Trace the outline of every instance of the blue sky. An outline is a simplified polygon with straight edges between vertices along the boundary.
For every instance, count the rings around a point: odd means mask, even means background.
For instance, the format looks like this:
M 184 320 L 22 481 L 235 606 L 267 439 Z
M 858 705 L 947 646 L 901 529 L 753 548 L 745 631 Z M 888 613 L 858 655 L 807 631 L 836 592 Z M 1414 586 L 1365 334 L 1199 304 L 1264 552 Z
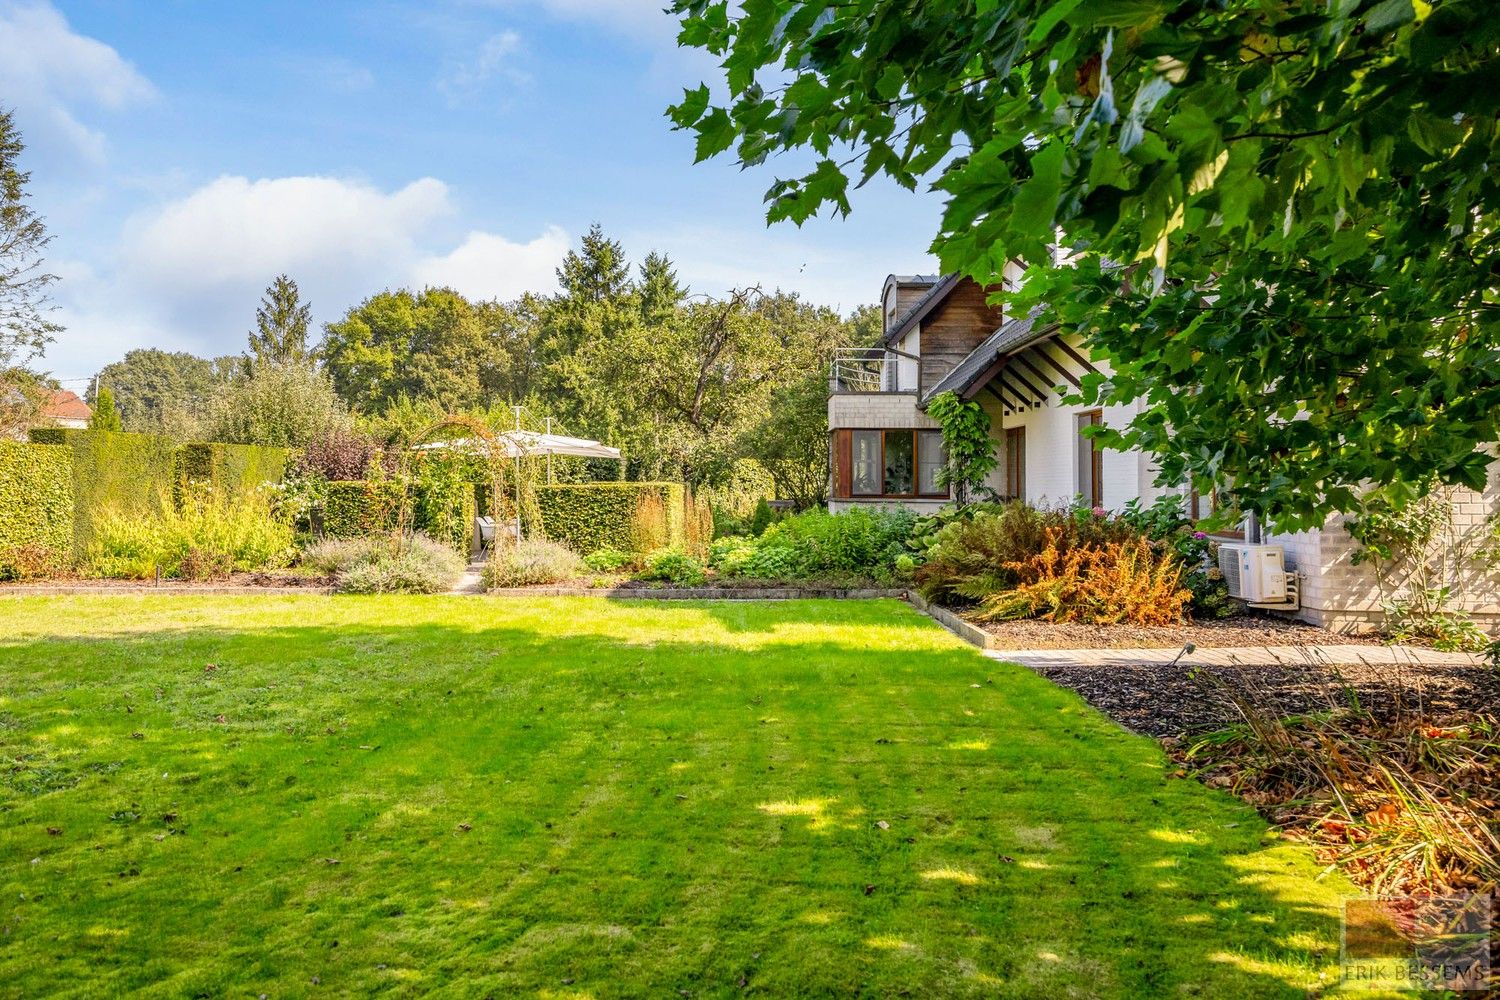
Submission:
M 774 175 L 798 172 L 790 161 L 742 175 L 729 161 L 692 165 L 692 137 L 671 131 L 662 111 L 684 88 L 715 75 L 706 55 L 676 49 L 674 25 L 653 0 L 433 0 L 427 3 L 16 2 L 0 0 L 0 101 L 14 109 L 28 145 L 33 201 L 55 235 L 48 266 L 62 277 L 55 296 L 65 330 L 42 363 L 62 378 L 86 377 L 135 346 L 156 346 L 213 354 L 241 351 L 261 289 L 281 270 L 299 280 L 320 324 L 380 288 L 445 283 L 482 298 L 555 290 L 553 269 L 568 246 L 596 220 L 638 260 L 651 248 L 667 252 L 695 292 L 716 294 L 746 284 L 782 287 L 845 309 L 876 298 L 885 273 L 931 269 L 925 249 L 937 225 L 938 199 L 876 184 L 858 192 L 852 217 L 765 228 L 761 196 Z

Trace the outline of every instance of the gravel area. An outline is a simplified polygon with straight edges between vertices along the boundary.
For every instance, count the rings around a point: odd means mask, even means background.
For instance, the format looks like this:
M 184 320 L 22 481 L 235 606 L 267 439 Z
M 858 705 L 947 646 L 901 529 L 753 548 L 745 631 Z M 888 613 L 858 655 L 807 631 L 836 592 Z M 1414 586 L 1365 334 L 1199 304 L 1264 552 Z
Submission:
M 1090 704 L 1135 732 L 1163 739 L 1220 728 L 1243 721 L 1230 692 L 1253 691 L 1253 703 L 1282 715 L 1305 714 L 1349 706 L 1352 698 L 1378 717 L 1391 718 L 1423 707 L 1432 719 L 1448 714 L 1490 710 L 1500 702 L 1500 671 L 1487 667 L 1412 665 L 1317 665 L 1234 667 L 1196 667 L 1188 663 L 1117 666 L 1062 665 L 1032 667 L 1039 674 L 1082 695 Z
M 1180 647 L 1189 641 L 1202 648 L 1261 646 L 1300 646 L 1346 644 L 1368 644 L 1374 640 L 1369 636 L 1343 635 L 1302 623 L 1268 615 L 1246 613 L 1222 620 L 1202 621 L 1179 627 L 1145 627 L 1126 625 L 1096 625 L 1080 623 L 1054 623 L 1032 620 L 985 623 L 972 622 L 997 639 L 993 649 L 1070 649 L 1103 648 L 1115 649 Z

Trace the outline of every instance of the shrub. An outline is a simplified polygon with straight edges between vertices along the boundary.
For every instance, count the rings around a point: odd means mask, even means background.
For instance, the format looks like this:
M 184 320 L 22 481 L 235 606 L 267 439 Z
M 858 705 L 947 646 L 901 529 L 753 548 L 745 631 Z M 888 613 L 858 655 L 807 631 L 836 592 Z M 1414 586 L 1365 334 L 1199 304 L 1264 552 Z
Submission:
M 352 428 L 333 426 L 315 435 L 304 447 L 295 465 L 295 471 L 304 476 L 319 476 L 328 481 L 346 481 L 361 480 L 367 476 L 380 451 L 368 435 Z
M 1011 565 L 1023 563 L 1052 546 L 1062 556 L 1076 548 L 1129 542 L 1141 536 L 1127 523 L 1080 508 L 1035 508 L 1017 500 L 1003 504 L 983 505 L 970 513 L 950 515 L 934 534 L 924 537 L 926 560 L 915 572 L 915 581 L 921 593 L 930 600 L 949 603 L 961 600 L 978 601 L 1021 582 Z
M 757 543 L 759 548 L 784 548 L 793 551 L 795 575 L 807 578 L 831 575 L 852 574 L 882 576 L 892 572 L 896 558 L 904 552 L 915 521 L 914 515 L 901 508 L 856 509 L 837 514 L 817 508 L 780 519 L 764 532 Z
M 694 496 L 690 490 L 685 490 L 684 497 L 683 524 L 684 537 L 683 542 L 685 550 L 700 560 L 706 557 L 709 543 L 714 536 L 714 519 L 712 509 L 707 501 Z
M 326 373 L 309 363 L 273 364 L 257 364 L 249 375 L 230 382 L 215 399 L 209 425 L 213 439 L 228 442 L 300 448 L 333 427 L 347 426 L 350 420 L 347 409 Z
M 44 572 L 44 567 L 61 563 L 72 548 L 74 529 L 74 495 L 73 452 L 67 448 L 0 441 L 0 578 L 27 578 Z
M 900 509 L 854 510 L 835 515 L 816 509 L 781 519 L 769 527 L 759 538 L 733 537 L 715 540 L 709 547 L 709 564 L 724 575 L 771 579 L 813 579 L 835 577 L 889 578 L 897 573 L 897 561 L 904 556 L 914 519 L 910 513 Z
M 597 572 L 616 572 L 631 566 L 635 564 L 636 557 L 631 553 L 622 550 L 610 548 L 603 548 L 595 551 L 584 557 L 583 562 L 588 568 Z
M 638 496 L 631 520 L 631 541 L 633 551 L 644 555 L 665 547 L 669 540 L 667 511 L 660 495 L 655 493 L 645 493 Z
M 564 543 L 575 551 L 590 552 L 605 548 L 638 551 L 634 538 L 633 523 L 639 498 L 653 493 L 659 499 L 666 522 L 664 546 L 681 545 L 683 540 L 683 487 L 679 484 L 652 482 L 595 482 L 591 483 L 545 485 L 536 487 L 535 495 L 546 537 Z
M 303 551 L 301 561 L 303 565 L 324 576 L 333 576 L 356 565 L 373 561 L 388 553 L 392 547 L 390 539 L 380 536 L 364 536 L 352 538 L 337 538 L 331 537 L 318 540 Z
M 646 556 L 644 569 L 638 574 L 638 579 L 667 581 L 675 584 L 689 586 L 702 584 L 706 578 L 703 562 L 695 557 L 678 549 L 659 549 Z
M 517 587 L 561 582 L 581 576 L 586 562 L 565 546 L 545 539 L 531 538 L 512 545 L 501 546 L 496 549 L 484 571 L 485 584 L 487 588 Z
M 402 593 L 407 594 L 427 594 L 443 592 L 450 588 L 466 568 L 464 559 L 447 546 L 420 534 L 361 540 L 372 543 L 359 550 L 353 547 L 346 552 L 355 560 L 339 570 L 334 587 L 339 593 L 362 594 Z
M 28 581 L 55 576 L 65 568 L 65 564 L 58 550 L 41 543 L 32 542 L 9 546 L 0 550 L 0 580 Z
M 749 530 L 751 534 L 757 537 L 764 533 L 769 526 L 777 520 L 777 512 L 771 507 L 765 497 L 761 497 L 756 503 L 749 521 Z
M 1055 542 L 1062 532 L 1049 528 L 1048 543 L 1041 552 L 1025 560 L 1005 565 L 1017 578 L 1014 585 L 990 594 L 982 601 L 976 617 L 987 620 L 1039 617 L 1054 621 L 1083 621 L 1098 624 L 1128 624 L 1144 626 L 1180 625 L 1191 593 L 1180 586 L 1181 564 L 1174 552 L 1157 553 L 1143 536 L 1130 543 L 1111 542 L 1102 546 L 1086 545 L 1060 551 Z
M 404 495 L 400 484 L 393 480 L 329 481 L 323 509 L 321 529 L 323 533 L 335 537 L 349 537 L 385 533 L 395 529 Z
M 274 517 L 263 500 L 248 497 L 227 501 L 217 499 L 204 487 L 186 495 L 180 509 L 168 502 L 159 516 L 146 518 L 109 511 L 96 520 L 94 538 L 85 560 L 90 572 L 104 577 L 146 578 L 159 572 L 162 576 L 189 579 L 221 578 L 233 572 L 281 568 L 288 564 L 295 553 L 291 528 Z

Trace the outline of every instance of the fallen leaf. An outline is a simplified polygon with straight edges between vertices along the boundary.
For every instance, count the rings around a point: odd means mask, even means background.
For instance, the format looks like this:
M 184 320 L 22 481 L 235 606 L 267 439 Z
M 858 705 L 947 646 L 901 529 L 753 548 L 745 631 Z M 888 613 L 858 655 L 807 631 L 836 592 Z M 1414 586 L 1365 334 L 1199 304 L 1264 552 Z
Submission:
M 864 895 L 869 896 L 873 894 L 876 888 L 876 886 L 872 884 L 866 884 L 864 887 Z
M 883 820 L 878 820 L 875 824 L 879 829 L 884 830 L 888 830 L 890 827 L 888 822 Z

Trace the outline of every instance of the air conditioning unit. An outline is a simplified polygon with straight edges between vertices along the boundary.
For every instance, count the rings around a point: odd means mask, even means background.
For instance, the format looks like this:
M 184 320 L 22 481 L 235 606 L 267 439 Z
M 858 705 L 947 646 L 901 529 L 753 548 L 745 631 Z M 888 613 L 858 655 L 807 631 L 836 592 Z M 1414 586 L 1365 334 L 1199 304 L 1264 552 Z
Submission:
M 1287 575 L 1283 548 L 1278 545 L 1260 544 L 1222 543 L 1218 551 L 1219 566 L 1229 589 L 1230 596 L 1254 604 L 1282 604 L 1288 602 Z

